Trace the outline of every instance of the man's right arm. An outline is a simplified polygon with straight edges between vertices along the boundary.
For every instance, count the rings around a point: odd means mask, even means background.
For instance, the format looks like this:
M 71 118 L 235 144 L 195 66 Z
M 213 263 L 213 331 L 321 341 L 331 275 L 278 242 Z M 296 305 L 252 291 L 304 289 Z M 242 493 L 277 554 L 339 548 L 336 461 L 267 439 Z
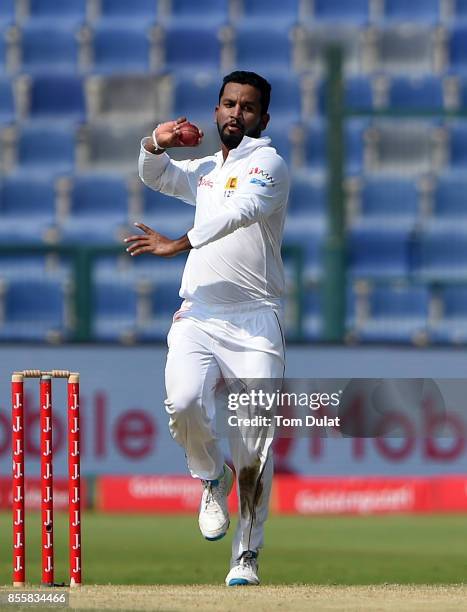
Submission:
M 156 128 L 151 136 L 143 139 L 139 160 L 139 174 L 144 184 L 153 189 L 162 193 L 179 198 L 190 204 L 194 205 L 196 200 L 197 177 L 190 165 L 194 164 L 188 160 L 180 162 L 171 160 L 169 156 L 165 153 L 165 149 L 184 146 L 180 139 L 180 130 L 186 122 L 186 118 L 182 118 L 161 124 Z M 204 136 L 201 130 L 198 145 Z

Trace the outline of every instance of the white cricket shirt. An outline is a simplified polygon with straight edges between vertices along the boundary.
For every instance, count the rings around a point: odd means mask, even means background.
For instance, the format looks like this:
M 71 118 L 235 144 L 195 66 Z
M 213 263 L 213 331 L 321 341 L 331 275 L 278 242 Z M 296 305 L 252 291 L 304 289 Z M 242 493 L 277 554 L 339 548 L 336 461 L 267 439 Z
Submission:
M 197 160 L 174 161 L 166 153 L 158 155 L 150 153 L 142 146 L 139 161 L 139 174 L 145 185 L 167 195 L 176 197 L 196 207 L 194 225 L 187 234 L 193 247 L 188 256 L 181 284 L 180 296 L 191 302 L 207 306 L 246 303 L 279 306 L 284 289 L 284 278 L 281 254 L 281 244 L 289 190 L 289 177 L 285 162 L 270 145 L 269 137 L 253 138 L 244 136 L 239 146 L 231 151 L 224 163 L 222 152 Z

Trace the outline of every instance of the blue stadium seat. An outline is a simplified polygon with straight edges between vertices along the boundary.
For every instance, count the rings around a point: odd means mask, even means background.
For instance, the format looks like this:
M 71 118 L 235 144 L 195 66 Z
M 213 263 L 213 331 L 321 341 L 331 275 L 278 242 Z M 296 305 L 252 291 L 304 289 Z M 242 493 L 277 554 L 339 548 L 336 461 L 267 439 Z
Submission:
M 16 115 L 16 111 L 13 84 L 12 80 L 7 77 L 0 76 L 0 126 L 14 122 Z
M 322 295 L 320 289 L 315 286 L 306 289 L 304 296 L 303 311 L 303 335 L 305 340 L 312 341 L 316 341 L 322 339 L 323 327 L 323 314 Z
M 344 131 L 346 160 L 346 171 L 349 175 L 362 173 L 364 169 L 365 155 L 365 135 L 369 127 L 370 121 L 367 119 L 353 118 L 349 118 L 345 123 Z
M 370 111 L 375 108 L 374 101 L 373 87 L 371 78 L 364 76 L 347 77 L 344 82 L 344 104 L 347 109 L 358 111 Z M 326 82 L 322 81 L 319 86 L 318 97 L 318 107 L 321 114 L 325 113 L 327 108 L 326 99 Z
M 320 119 L 316 119 L 305 126 L 304 131 L 304 161 L 306 166 L 315 170 L 324 170 L 326 163 L 326 122 Z
M 15 19 L 15 0 L 3 0 L 0 3 L 0 26 L 10 25 L 14 23 Z
M 21 67 L 24 72 L 35 73 L 76 72 L 79 68 L 79 46 L 76 27 L 47 23 L 43 25 L 30 22 L 21 28 L 21 41 L 20 45 L 22 62 Z
M 368 317 L 359 323 L 354 331 L 359 340 L 369 342 L 412 342 L 417 343 L 426 341 L 430 297 L 429 290 L 424 286 L 385 286 L 377 285 L 371 289 L 368 298 Z
M 425 226 L 417 241 L 413 260 L 414 270 L 418 277 L 424 281 L 467 281 L 467 234 L 462 225 L 458 224 L 454 227 L 440 223 L 436 221 Z
M 464 169 L 467 165 L 467 121 L 458 120 L 445 124 L 448 130 L 449 142 L 449 164 L 452 168 L 459 169 Z
M 463 285 L 448 285 L 439 287 L 435 293 L 435 297 L 438 305 L 439 314 L 430 326 L 430 338 L 433 342 L 446 343 L 465 343 L 467 340 L 467 286 Z
M 132 279 L 125 281 L 121 278 L 117 281 L 111 280 L 107 281 L 101 280 L 94 285 L 93 298 L 93 336 L 102 341 L 130 341 L 134 336 L 137 320 L 138 296 L 136 284 Z
M 467 0 L 456 0 L 454 4 L 454 19 L 457 21 L 464 21 L 467 17 Z
M 283 158 L 288 165 L 290 165 L 292 161 L 293 155 L 292 135 L 293 125 L 282 122 L 280 116 L 273 116 L 265 131 L 261 135 L 271 139 L 271 146 L 276 149 L 277 153 Z
M 108 23 L 120 24 L 124 25 L 130 22 L 134 23 L 139 21 L 139 24 L 148 26 L 156 22 L 158 11 L 158 0 L 142 0 L 132 3 L 127 0 L 100 0 L 99 9 L 99 13 L 100 19 Z
M 174 314 L 180 307 L 182 300 L 179 296 L 180 283 L 178 279 L 157 279 L 157 277 L 149 291 L 147 298 L 149 303 L 148 312 L 145 318 L 141 323 L 138 330 L 138 337 L 144 340 L 153 340 L 160 341 L 165 339 L 170 328 Z
M 313 16 L 316 21 L 325 21 L 334 23 L 341 22 L 352 24 L 350 23 L 366 24 L 369 20 L 370 16 L 368 0 L 353 0 L 350 2 L 347 0 L 313 0 L 314 12 Z
M 86 0 L 67 0 L 64 2 L 61 0 L 29 0 L 28 9 L 29 17 L 37 23 L 41 20 L 45 23 L 68 23 L 74 25 L 84 24 L 86 17 L 86 10 L 87 4 Z
M 301 121 L 302 113 L 302 97 L 300 79 L 293 74 L 268 74 L 267 71 L 264 75 L 271 84 L 271 98 L 269 112 L 271 116 L 271 120 L 280 123 L 288 123 Z
M 440 13 L 442 0 L 411 0 L 409 3 L 404 0 L 384 0 L 384 15 L 383 17 L 386 22 L 392 21 L 399 22 L 424 22 L 432 24 L 436 24 L 440 21 L 441 17 Z
M 326 213 L 327 203 L 327 190 L 324 176 L 311 176 L 306 172 L 297 172 L 292 175 L 288 209 L 288 215 L 306 218 L 314 217 L 323 219 Z
M 318 217 L 310 218 L 305 221 L 300 217 L 295 218 L 290 215 L 286 220 L 284 231 L 284 245 L 291 245 L 303 248 L 304 264 L 304 279 L 305 283 L 312 283 L 320 279 L 323 271 L 323 251 L 325 232 L 325 227 L 324 220 Z
M 409 273 L 412 256 L 411 231 L 405 227 L 356 227 L 350 229 L 347 241 L 347 260 L 349 275 L 354 278 L 371 278 L 375 279 L 392 278 L 406 278 Z
M 95 174 L 90 175 L 79 175 L 74 178 L 71 186 L 69 215 L 60 224 L 60 229 L 62 240 L 71 240 L 75 242 L 94 242 L 98 243 L 102 241 L 112 242 L 119 239 L 118 231 L 128 223 L 128 188 L 125 179 L 118 175 Z
M 104 21 L 96 25 L 93 31 L 93 40 L 92 44 L 93 56 L 93 71 L 101 73 L 125 73 L 132 72 L 143 73 L 150 70 L 151 45 L 148 26 L 145 22 L 127 23 L 108 23 Z
M 52 227 L 55 220 L 56 204 L 56 197 L 54 181 L 47 177 L 39 175 L 12 175 L 4 178 L 0 185 L 0 242 L 4 243 L 27 242 L 42 242 L 47 231 Z
M 61 118 L 80 121 L 84 120 L 86 113 L 86 108 L 84 87 L 83 80 L 79 75 L 67 74 L 65 75 L 37 75 L 32 77 L 29 95 L 29 113 L 32 119 L 46 119 Z
M 364 179 L 360 194 L 360 213 L 361 221 L 371 221 L 375 227 L 396 222 L 409 227 L 414 225 L 420 213 L 419 195 L 416 180 L 391 177 L 368 177 Z
M 0 69 L 6 69 L 7 65 L 7 48 L 6 33 L 6 29 L 2 27 L 0 23 Z
M 18 170 L 28 174 L 35 172 L 42 174 L 57 175 L 71 173 L 75 166 L 76 139 L 75 129 L 69 125 L 58 122 L 32 122 L 24 123 L 20 124 L 18 137 L 17 148 Z
M 391 109 L 431 111 L 440 110 L 444 110 L 444 98 L 443 81 L 439 77 L 432 75 L 416 78 L 396 77 L 391 80 L 389 88 L 389 106 Z
M 467 64 L 467 24 L 462 24 L 457 26 L 454 26 L 450 32 L 449 43 L 449 62 L 451 70 L 460 71 L 465 71 Z
M 180 25 L 175 23 L 165 28 L 165 64 L 167 69 L 174 70 L 180 73 L 198 71 L 214 71 L 219 72 L 221 59 L 221 44 L 217 31 L 202 24 Z
M 170 233 L 175 232 L 182 233 L 188 230 L 193 225 L 195 209 L 194 207 L 176 198 L 168 196 L 144 186 L 142 193 L 142 202 L 143 206 L 142 217 L 142 221 L 148 225 L 156 228 L 163 233 L 166 232 Z
M 279 0 L 243 0 L 242 5 L 242 20 L 250 23 L 255 22 L 262 25 L 267 29 L 268 25 L 276 23 L 282 25 L 285 29 L 299 22 L 299 16 L 300 0 L 289 0 L 286 2 Z
M 12 279 L 6 287 L 4 324 L 0 326 L 0 339 L 5 340 L 17 340 L 56 341 L 67 336 L 66 321 L 66 303 L 63 285 L 59 280 L 44 280 L 37 281 L 30 279 Z
M 437 179 L 433 195 L 433 214 L 440 220 L 451 220 L 455 223 L 461 223 L 467 219 L 467 202 L 466 198 L 467 188 L 467 177 L 463 174 L 456 173 L 454 174 L 446 174 L 441 176 Z
M 181 77 L 174 76 L 174 101 L 173 116 L 185 116 L 196 122 L 196 120 L 200 121 L 213 120 L 215 107 L 218 103 L 218 99 L 221 83 L 222 82 L 217 73 L 213 75 L 203 75 L 203 74 L 192 76 L 188 75 Z
M 268 26 L 263 22 L 259 24 L 247 22 L 241 26 L 237 26 L 235 35 L 236 63 L 237 69 L 252 70 L 261 74 L 279 72 L 289 73 L 293 70 L 292 47 L 289 31 L 280 25 L 276 27 Z
M 204 24 L 209 26 L 215 28 L 228 23 L 229 19 L 229 0 L 198 0 L 196 3 L 191 0 L 172 0 L 171 7 L 170 22 L 179 24 L 192 25 L 196 23 L 201 19 Z

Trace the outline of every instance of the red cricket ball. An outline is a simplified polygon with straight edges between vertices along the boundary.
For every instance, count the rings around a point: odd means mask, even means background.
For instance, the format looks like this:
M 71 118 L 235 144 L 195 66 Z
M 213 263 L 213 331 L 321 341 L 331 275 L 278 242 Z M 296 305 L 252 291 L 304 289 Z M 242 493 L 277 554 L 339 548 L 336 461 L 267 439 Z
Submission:
M 197 145 L 200 137 L 199 129 L 195 125 L 190 123 L 187 123 L 181 127 L 179 137 L 181 143 L 185 146 L 193 146 Z

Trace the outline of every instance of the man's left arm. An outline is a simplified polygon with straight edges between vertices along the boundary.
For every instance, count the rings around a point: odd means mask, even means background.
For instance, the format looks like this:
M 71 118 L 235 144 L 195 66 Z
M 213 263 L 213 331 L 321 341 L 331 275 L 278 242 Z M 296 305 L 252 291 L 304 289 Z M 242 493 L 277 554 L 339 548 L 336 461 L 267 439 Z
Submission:
M 241 227 L 246 227 L 273 214 L 286 205 L 289 188 L 289 180 L 287 168 L 284 161 L 278 156 L 260 156 L 249 165 L 241 190 L 227 201 L 227 208 L 211 219 L 198 224 L 186 234 L 193 249 L 197 248 L 226 236 Z

